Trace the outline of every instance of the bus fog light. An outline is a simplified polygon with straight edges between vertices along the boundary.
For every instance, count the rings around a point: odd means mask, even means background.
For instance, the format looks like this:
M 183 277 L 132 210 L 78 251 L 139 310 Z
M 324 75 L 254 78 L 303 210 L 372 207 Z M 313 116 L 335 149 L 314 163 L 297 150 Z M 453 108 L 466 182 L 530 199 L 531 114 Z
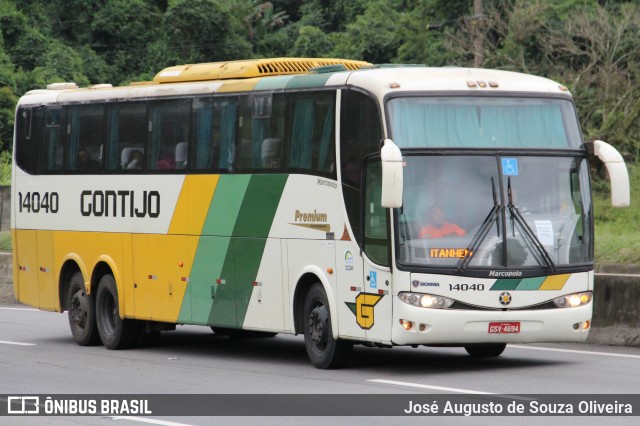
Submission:
M 404 329 L 408 331 L 412 329 L 413 325 L 411 321 L 407 321 L 407 320 L 400 319 L 400 323 Z
M 573 329 L 577 331 L 584 331 L 589 330 L 590 326 L 590 321 L 588 320 L 586 321 L 573 324 Z
M 426 325 L 424 324 L 420 324 L 419 327 L 419 331 L 425 331 L 426 327 Z
M 592 292 L 583 292 L 581 293 L 576 293 L 559 297 L 553 300 L 556 307 L 561 308 L 569 308 L 582 306 L 586 305 L 592 301 Z

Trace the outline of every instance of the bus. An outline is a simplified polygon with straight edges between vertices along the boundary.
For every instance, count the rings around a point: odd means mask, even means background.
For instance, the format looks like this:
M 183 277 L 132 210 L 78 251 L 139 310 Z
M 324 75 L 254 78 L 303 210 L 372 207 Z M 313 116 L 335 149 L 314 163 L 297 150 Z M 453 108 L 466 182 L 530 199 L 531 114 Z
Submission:
M 187 324 L 211 327 L 214 332 L 235 337 L 302 333 L 310 361 L 316 368 L 337 368 L 347 364 L 354 343 L 388 348 L 395 345 L 459 346 L 475 357 L 498 357 L 509 343 L 585 341 L 591 324 L 594 271 L 594 235 L 589 165 L 592 158 L 600 158 L 609 174 L 613 205 L 629 205 L 629 181 L 622 155 L 605 141 L 584 142 L 571 95 L 565 86 L 540 77 L 496 70 L 406 65 L 375 65 L 360 61 L 312 58 L 278 58 L 170 66 L 148 81 L 115 88 L 105 83 L 81 88 L 72 83 L 56 83 L 24 95 L 17 103 L 12 178 L 12 232 L 15 296 L 20 302 L 46 311 L 67 312 L 73 338 L 80 346 L 102 344 L 109 350 L 150 345 L 160 333 Z

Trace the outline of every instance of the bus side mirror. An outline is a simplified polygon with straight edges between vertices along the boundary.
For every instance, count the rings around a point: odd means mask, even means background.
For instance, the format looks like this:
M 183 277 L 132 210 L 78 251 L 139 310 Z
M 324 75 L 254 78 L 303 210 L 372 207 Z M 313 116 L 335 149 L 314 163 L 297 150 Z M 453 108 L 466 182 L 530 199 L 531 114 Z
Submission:
M 402 206 L 403 194 L 403 161 L 401 152 L 398 146 L 390 139 L 386 139 L 381 149 L 382 179 L 381 205 L 386 208 L 398 208 Z
M 630 203 L 630 186 L 628 172 L 622 156 L 612 145 L 600 140 L 593 141 L 593 152 L 604 164 L 607 170 L 610 179 L 611 187 L 611 202 L 613 207 L 627 207 Z

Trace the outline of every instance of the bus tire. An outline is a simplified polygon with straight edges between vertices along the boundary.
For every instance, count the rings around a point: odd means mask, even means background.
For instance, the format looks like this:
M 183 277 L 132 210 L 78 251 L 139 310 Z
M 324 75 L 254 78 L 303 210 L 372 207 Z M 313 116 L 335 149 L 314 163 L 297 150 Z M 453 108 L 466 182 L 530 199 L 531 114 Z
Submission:
M 81 346 L 90 346 L 100 344 L 100 338 L 97 327 L 96 320 L 95 302 L 94 297 L 86 292 L 84 280 L 80 272 L 76 272 L 71 278 L 69 284 L 69 289 L 67 296 L 68 317 L 71 331 L 74 339 L 77 344 Z
M 321 369 L 330 369 L 343 367 L 348 361 L 353 347 L 353 343 L 349 341 L 334 339 L 332 332 L 331 317 L 328 301 L 325 291 L 320 283 L 314 283 L 305 297 L 303 316 L 303 327 L 306 350 L 310 360 L 315 367 Z
M 506 343 L 493 343 L 489 344 L 474 344 L 468 345 L 464 347 L 469 355 L 475 358 L 484 358 L 497 357 L 501 355 L 505 349 L 507 345 Z
M 135 320 L 121 319 L 119 315 L 119 311 L 118 296 L 115 281 L 112 275 L 107 274 L 100 279 L 96 296 L 96 321 L 99 334 L 104 346 L 109 349 L 124 349 L 133 346 L 136 342 L 139 335 L 140 325 Z

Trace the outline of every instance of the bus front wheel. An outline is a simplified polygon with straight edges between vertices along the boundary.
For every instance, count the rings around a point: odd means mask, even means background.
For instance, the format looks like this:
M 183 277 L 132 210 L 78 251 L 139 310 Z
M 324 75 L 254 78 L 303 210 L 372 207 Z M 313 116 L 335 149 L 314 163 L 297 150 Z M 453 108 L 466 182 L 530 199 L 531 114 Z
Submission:
M 334 339 L 332 332 L 331 318 L 328 301 L 325 291 L 320 283 L 316 283 L 310 289 L 305 299 L 304 308 L 303 327 L 306 350 L 312 364 L 316 367 L 322 369 L 338 368 L 343 366 L 347 363 L 352 349 L 353 343 L 348 341 Z
M 500 343 L 496 344 L 474 344 L 468 345 L 464 347 L 468 354 L 475 358 L 483 358 L 496 357 L 501 355 L 505 349 L 507 345 L 504 343 Z
M 71 331 L 74 339 L 78 345 L 85 346 L 98 345 L 100 342 L 96 321 L 95 304 L 93 296 L 87 293 L 81 272 L 76 272 L 71 278 L 69 284 L 69 290 L 67 296 L 68 317 Z
M 98 331 L 101 339 L 105 347 L 109 349 L 124 349 L 133 346 L 136 342 L 139 335 L 139 326 L 134 320 L 120 319 L 117 290 L 114 278 L 110 275 L 104 275 L 99 282 L 96 298 L 96 319 Z

